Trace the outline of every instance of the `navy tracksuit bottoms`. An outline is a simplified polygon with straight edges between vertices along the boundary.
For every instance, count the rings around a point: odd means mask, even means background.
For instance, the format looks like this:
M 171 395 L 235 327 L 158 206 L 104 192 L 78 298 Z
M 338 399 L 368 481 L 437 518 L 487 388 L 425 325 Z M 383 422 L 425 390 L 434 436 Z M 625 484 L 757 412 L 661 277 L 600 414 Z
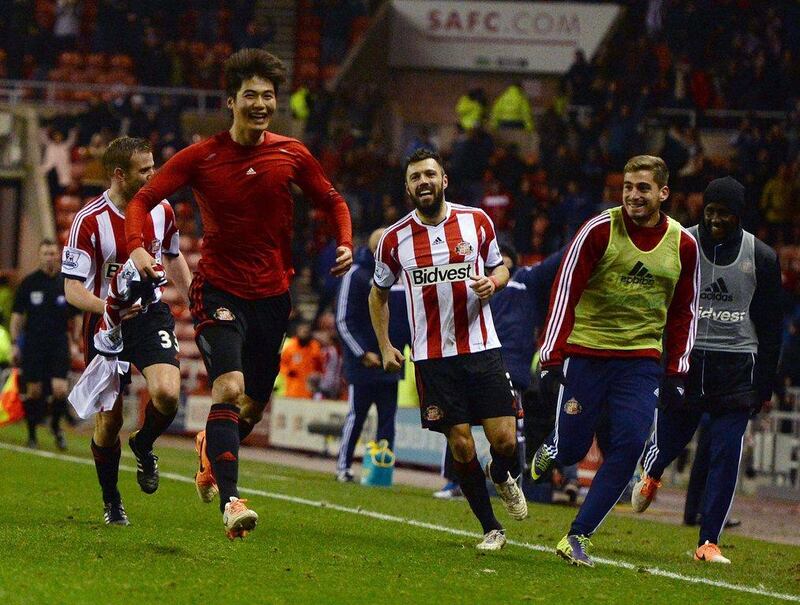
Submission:
M 543 445 L 560 465 L 572 465 L 583 459 L 590 448 L 596 432 L 604 460 L 592 482 L 591 487 L 570 529 L 570 534 L 592 535 L 619 499 L 629 483 L 650 433 L 658 398 L 658 386 L 663 372 L 658 362 L 651 359 L 641 359 L 572 357 L 565 360 L 563 368 L 566 384 L 560 391 L 557 401 L 556 427 Z
M 717 544 L 731 509 L 739 474 L 744 435 L 749 420 L 750 410 L 738 410 L 710 414 L 705 437 L 709 440 L 708 453 L 708 474 L 706 479 L 698 546 L 708 541 Z M 703 416 L 703 410 L 680 409 L 660 412 L 656 415 L 655 429 L 644 451 L 643 464 L 644 472 L 656 479 L 660 479 L 665 469 L 681 452 L 692 438 Z
M 370 408 L 375 403 L 378 417 L 377 440 L 387 439 L 390 450 L 394 450 L 395 430 L 395 420 L 397 409 L 397 401 L 398 383 L 393 381 L 376 382 L 370 383 L 351 384 L 349 388 L 349 398 L 350 408 L 346 417 L 343 429 L 340 449 L 337 462 L 337 471 L 343 471 L 351 468 L 355 448 L 360 436 Z

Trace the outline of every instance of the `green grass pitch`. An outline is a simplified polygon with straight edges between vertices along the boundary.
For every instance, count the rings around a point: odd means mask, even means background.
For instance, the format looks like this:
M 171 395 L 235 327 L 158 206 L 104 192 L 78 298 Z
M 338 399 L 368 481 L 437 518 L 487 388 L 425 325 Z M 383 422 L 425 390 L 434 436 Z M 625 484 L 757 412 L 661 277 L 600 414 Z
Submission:
M 24 450 L 24 428 L 17 426 L 0 429 L 0 604 L 137 603 L 490 603 L 741 603 L 800 602 L 800 548 L 752 540 L 730 533 L 723 535 L 722 551 L 734 561 L 730 566 L 696 564 L 689 556 L 696 541 L 696 529 L 665 525 L 648 520 L 610 516 L 595 536 L 592 554 L 603 562 L 593 569 L 573 568 L 554 555 L 554 546 L 568 528 L 575 509 L 531 504 L 529 519 L 516 523 L 494 504 L 512 542 L 501 552 L 483 554 L 474 549 L 480 531 L 465 502 L 436 502 L 427 491 L 398 485 L 390 490 L 335 483 L 331 476 L 250 461 L 242 462 L 240 480 L 252 507 L 261 515 L 258 527 L 245 541 L 230 542 L 225 538 L 217 505 L 204 505 L 197 499 L 192 481 L 195 461 L 192 451 L 158 448 L 162 478 L 158 492 L 150 497 L 139 491 L 133 471 L 134 463 L 124 446 L 120 486 L 132 526 L 123 529 L 102 524 L 102 505 L 86 438 L 71 437 L 69 456 L 46 457 L 49 440 L 43 434 L 44 450 L 39 455 Z

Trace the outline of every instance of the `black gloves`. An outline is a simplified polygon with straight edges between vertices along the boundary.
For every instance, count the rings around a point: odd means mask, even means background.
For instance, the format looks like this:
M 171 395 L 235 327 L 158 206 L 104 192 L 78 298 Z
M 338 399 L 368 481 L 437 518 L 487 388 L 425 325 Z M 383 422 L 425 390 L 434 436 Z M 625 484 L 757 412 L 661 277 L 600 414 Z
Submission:
M 566 385 L 566 380 L 564 376 L 562 366 L 557 365 L 547 367 L 542 369 L 540 375 L 540 394 L 545 405 L 555 405 L 561 387 Z
M 683 376 L 675 375 L 668 375 L 663 378 L 659 393 L 659 402 L 658 406 L 660 410 L 675 409 L 683 407 L 685 400 L 685 381 Z

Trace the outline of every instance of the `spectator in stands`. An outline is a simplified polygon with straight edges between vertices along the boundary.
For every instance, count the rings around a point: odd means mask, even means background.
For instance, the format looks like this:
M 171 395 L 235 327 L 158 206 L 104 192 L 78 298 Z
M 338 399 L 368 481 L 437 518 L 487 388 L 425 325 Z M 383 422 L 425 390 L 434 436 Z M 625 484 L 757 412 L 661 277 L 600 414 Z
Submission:
M 79 0 L 57 0 L 55 10 L 56 11 L 53 31 L 56 47 L 59 51 L 63 51 L 72 49 L 76 47 L 77 42 L 80 31 L 80 25 L 83 9 L 83 2 Z
M 287 339 L 281 354 L 280 371 L 284 378 L 285 384 L 285 397 L 312 398 L 314 390 L 318 384 L 323 370 L 322 348 L 319 342 L 312 337 L 311 323 L 306 320 L 302 320 L 296 325 L 295 334 L 292 338 Z
M 595 213 L 596 206 L 585 192 L 581 189 L 576 179 L 572 178 L 567 181 L 566 190 L 556 211 L 553 215 L 554 223 L 559 226 L 560 236 L 566 240 L 570 240 L 582 224 Z
M 535 128 L 530 101 L 520 81 L 515 81 L 499 95 L 492 105 L 490 116 L 490 124 L 493 129 L 507 129 L 531 131 Z
M 402 156 L 407 157 L 411 155 L 418 149 L 427 149 L 438 150 L 439 146 L 434 142 L 429 127 L 425 125 L 421 125 L 406 146 Z
M 301 122 L 304 131 L 307 120 L 310 114 L 310 90 L 305 82 L 299 82 L 289 98 L 289 107 L 293 118 Z
M 520 189 L 522 178 L 529 168 L 520 155 L 519 145 L 513 142 L 505 145 L 497 149 L 493 159 L 493 166 L 492 171 L 505 190 L 509 192 L 515 199 L 520 193 Z
M 72 170 L 71 151 L 77 139 L 78 129 L 73 127 L 66 138 L 60 130 L 54 128 L 51 132 L 41 131 L 41 142 L 44 147 L 43 159 L 40 169 L 47 177 L 51 196 L 61 195 L 70 185 L 72 181 Z
M 760 202 L 760 208 L 770 229 L 770 237 L 773 242 L 778 235 L 786 231 L 786 223 L 791 211 L 792 183 L 787 164 L 783 162 L 779 167 L 777 173 L 764 185 Z
M 339 65 L 344 59 L 346 54 L 350 29 L 352 21 L 355 16 L 351 3 L 347 0 L 315 0 L 316 10 L 322 20 L 321 37 L 321 49 L 320 62 L 322 66 L 333 65 Z
M 457 115 L 457 124 L 460 129 L 464 131 L 469 131 L 481 124 L 483 121 L 488 103 L 484 89 L 480 87 L 476 87 L 471 89 L 458 99 L 455 110 Z
M 673 173 L 679 173 L 686 164 L 689 158 L 689 152 L 681 125 L 677 122 L 672 122 L 666 132 L 664 137 L 664 141 L 659 154 Z
M 493 139 L 479 124 L 478 126 L 458 137 L 452 148 L 449 171 L 453 185 L 458 188 L 450 194 L 453 199 L 470 206 L 478 206 L 484 194 L 484 177 L 495 147 Z
M 565 75 L 565 79 L 567 86 L 567 91 L 573 104 L 580 105 L 591 103 L 590 86 L 594 76 L 591 65 L 587 62 L 584 50 L 578 49 L 575 53 L 575 58 L 573 63 Z
M 135 65 L 137 78 L 142 85 L 161 87 L 170 85 L 170 64 L 164 43 L 158 32 L 152 25 L 145 28 L 142 47 L 139 51 L 140 55 Z
M 514 200 L 510 192 L 504 188 L 491 171 L 487 171 L 485 181 L 485 192 L 480 204 L 480 208 L 491 218 L 497 232 L 498 237 L 506 235 L 512 224 L 512 216 L 514 205 Z

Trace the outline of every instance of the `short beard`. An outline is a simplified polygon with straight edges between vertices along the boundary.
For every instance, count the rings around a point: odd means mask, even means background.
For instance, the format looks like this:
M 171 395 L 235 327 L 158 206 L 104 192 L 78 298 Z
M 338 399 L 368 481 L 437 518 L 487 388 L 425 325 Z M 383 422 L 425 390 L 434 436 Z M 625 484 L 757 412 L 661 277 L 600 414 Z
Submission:
M 412 197 L 412 200 L 417 211 L 425 217 L 431 219 L 436 217 L 442 209 L 444 202 L 444 195 L 442 190 L 434 198 L 434 200 L 430 206 L 424 207 L 419 203 L 417 197 Z

